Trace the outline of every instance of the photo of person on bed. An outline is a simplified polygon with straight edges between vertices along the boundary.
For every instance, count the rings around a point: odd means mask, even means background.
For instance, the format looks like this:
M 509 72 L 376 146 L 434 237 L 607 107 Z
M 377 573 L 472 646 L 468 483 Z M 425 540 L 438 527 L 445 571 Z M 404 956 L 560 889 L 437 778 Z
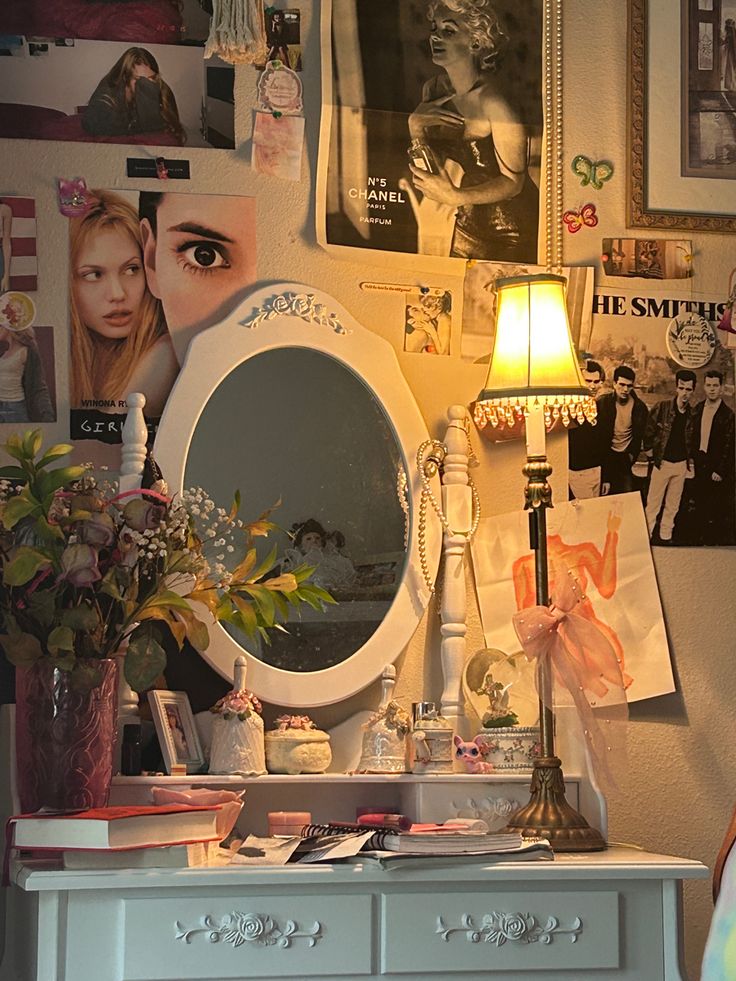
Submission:
M 78 407 L 90 402 L 109 402 L 109 410 L 114 412 L 129 391 L 142 392 L 146 397 L 146 414 L 151 417 L 159 416 L 179 370 L 159 302 L 147 287 L 143 264 L 143 253 L 139 221 L 134 207 L 121 196 L 109 191 L 93 190 L 94 205 L 85 216 L 70 221 L 71 406 Z
M 185 144 L 187 136 L 180 121 L 174 94 L 160 74 L 157 61 L 146 48 L 132 47 L 125 51 L 97 86 L 84 111 L 82 122 L 85 131 L 95 136 L 118 136 L 163 131 L 172 134 L 178 143 Z

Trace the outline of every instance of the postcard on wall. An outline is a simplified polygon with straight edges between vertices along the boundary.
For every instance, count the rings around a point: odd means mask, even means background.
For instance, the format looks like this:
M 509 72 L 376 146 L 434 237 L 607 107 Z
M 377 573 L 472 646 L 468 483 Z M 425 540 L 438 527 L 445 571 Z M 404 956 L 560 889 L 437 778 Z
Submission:
M 0 424 L 18 428 L 26 423 L 51 423 L 57 420 L 57 403 L 55 373 L 54 331 L 51 326 L 30 325 L 16 330 L 0 328 L 0 361 L 2 365 L 3 397 L 0 401 Z
M 601 630 L 620 658 L 629 702 L 673 692 L 675 688 L 660 599 L 639 496 L 627 495 L 571 503 L 559 502 L 548 513 L 548 545 L 551 597 L 555 598 L 555 577 L 573 575 L 584 595 L 575 611 Z M 507 515 L 482 519 L 470 548 L 486 646 L 511 654 L 522 649 L 511 620 L 515 611 L 535 605 L 534 578 L 534 554 L 529 547 L 529 527 L 526 513 L 520 509 Z
M 602 243 L 602 256 L 603 270 L 607 276 L 616 277 L 656 279 L 680 279 L 692 276 L 692 243 L 687 240 L 625 238 L 603 238 Z
M 38 290 L 38 274 L 36 236 L 36 213 L 34 198 L 5 196 L 0 198 L 0 292 L 10 290 L 25 292 L 32 292 Z
M 211 95 L 210 75 L 213 65 L 233 79 L 233 68 L 215 59 L 204 61 L 199 44 L 159 44 L 146 42 L 144 47 L 124 41 L 76 39 L 58 45 L 50 41 L 43 52 L 32 50 L 32 42 L 26 38 L 21 56 L 0 59 L 0 87 L 4 104 L 0 119 L 0 137 L 8 138 L 189 147 L 234 147 L 234 104 Z
M 300 10 L 296 8 L 278 9 L 270 5 L 266 10 L 266 41 L 268 48 L 266 62 L 277 61 L 294 71 L 302 71 L 302 52 L 300 32 Z M 265 64 L 257 66 L 259 70 L 263 70 Z
M 462 360 L 471 363 L 489 363 L 495 335 L 496 297 L 494 286 L 497 279 L 545 272 L 545 268 L 541 266 L 477 262 L 468 264 L 464 278 L 461 353 Z M 567 308 L 573 341 L 577 344 L 579 337 L 589 335 L 593 295 L 594 271 L 592 267 L 564 267 L 562 273 L 567 279 L 566 296 Z
M 426 287 L 405 293 L 404 333 L 404 351 L 411 353 L 420 353 L 438 355 L 450 355 L 452 296 L 451 291 Z
M 720 302 L 659 292 L 616 294 L 600 291 L 595 294 L 591 334 L 580 343 L 584 377 L 598 404 L 597 425 L 570 426 L 568 448 L 570 493 L 581 499 L 637 491 L 643 502 L 652 545 L 736 545 L 736 495 L 734 435 L 734 399 L 735 387 L 733 353 L 724 346 L 715 325 L 724 305 Z
M 119 444 L 127 393 L 142 392 L 146 397 L 145 415 L 152 425 L 159 419 L 190 342 L 198 332 L 222 320 L 241 300 L 256 279 L 255 199 L 251 197 L 127 191 L 92 189 L 95 202 L 87 215 L 69 220 L 71 288 L 70 295 L 71 437 Z
M 305 122 L 304 118 L 299 116 L 286 116 L 276 117 L 269 113 L 256 112 L 252 143 L 252 166 L 256 172 L 267 175 L 298 182 L 301 178 L 301 169 Z
M 475 37 L 461 15 L 448 15 L 433 34 L 431 5 L 424 0 L 329 0 L 322 5 L 323 102 L 317 192 L 318 239 L 323 246 L 344 246 L 414 254 L 536 263 L 538 254 L 540 153 L 542 124 L 542 2 L 534 0 L 522 5 L 495 5 Z M 512 126 L 496 127 L 485 107 L 500 100 L 499 110 L 520 120 Z M 452 47 L 465 86 L 457 93 L 455 63 L 450 66 L 449 38 L 456 30 L 458 37 Z

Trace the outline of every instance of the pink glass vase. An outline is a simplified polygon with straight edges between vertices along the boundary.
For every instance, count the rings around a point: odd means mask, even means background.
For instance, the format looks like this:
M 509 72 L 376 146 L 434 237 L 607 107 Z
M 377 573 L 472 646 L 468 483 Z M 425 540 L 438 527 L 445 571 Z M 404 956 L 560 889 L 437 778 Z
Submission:
M 55 667 L 50 659 L 43 658 L 27 669 L 18 669 L 16 679 L 16 751 L 19 795 L 22 814 L 32 812 L 44 807 L 62 811 L 105 806 L 109 799 L 116 728 L 118 664 L 114 658 L 92 662 L 94 684 L 78 690 L 72 683 L 72 675 Z

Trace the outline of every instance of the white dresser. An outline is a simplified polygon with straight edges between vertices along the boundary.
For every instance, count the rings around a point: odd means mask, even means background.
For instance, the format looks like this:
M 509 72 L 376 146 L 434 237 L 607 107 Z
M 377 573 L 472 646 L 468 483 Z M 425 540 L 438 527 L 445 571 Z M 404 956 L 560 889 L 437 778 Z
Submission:
M 419 981 L 477 981 L 491 977 L 523 979 L 665 981 L 681 979 L 678 924 L 681 880 L 708 876 L 699 862 L 617 848 L 599 854 L 558 856 L 554 862 L 506 863 L 486 866 L 465 864 L 385 870 L 370 864 L 269 869 L 205 869 L 72 872 L 53 870 L 38 864 L 16 865 L 3 981 L 217 981 L 285 978 L 343 981 L 373 977 Z

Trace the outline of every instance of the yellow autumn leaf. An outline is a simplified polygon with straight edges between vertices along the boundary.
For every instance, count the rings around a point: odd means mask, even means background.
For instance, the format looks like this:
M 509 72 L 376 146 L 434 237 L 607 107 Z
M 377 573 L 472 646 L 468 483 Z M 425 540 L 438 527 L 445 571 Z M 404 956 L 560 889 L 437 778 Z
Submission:
M 267 580 L 261 584 L 267 589 L 284 593 L 289 593 L 294 591 L 299 587 L 295 576 L 291 573 L 285 573 Z

